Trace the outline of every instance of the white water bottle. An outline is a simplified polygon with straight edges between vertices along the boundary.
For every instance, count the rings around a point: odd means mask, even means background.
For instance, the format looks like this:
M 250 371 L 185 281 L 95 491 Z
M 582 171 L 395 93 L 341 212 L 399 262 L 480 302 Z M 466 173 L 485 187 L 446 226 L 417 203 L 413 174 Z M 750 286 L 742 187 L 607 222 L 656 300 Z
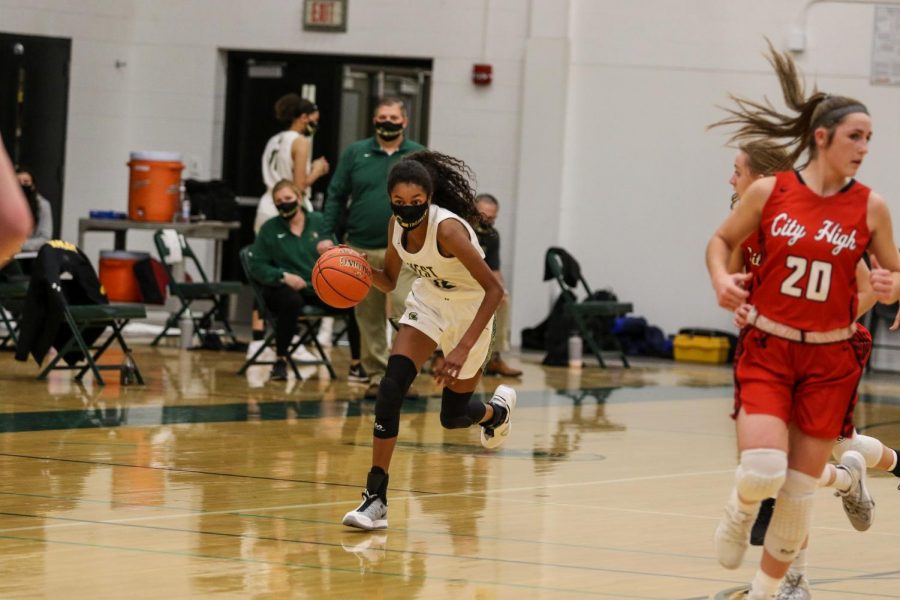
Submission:
M 193 343 L 194 324 L 189 310 L 185 310 L 179 321 L 180 335 L 180 347 L 184 349 L 188 349 L 192 347 Z
M 568 363 L 570 368 L 582 368 L 583 364 L 582 352 L 583 348 L 582 338 L 577 334 L 572 334 L 568 340 Z

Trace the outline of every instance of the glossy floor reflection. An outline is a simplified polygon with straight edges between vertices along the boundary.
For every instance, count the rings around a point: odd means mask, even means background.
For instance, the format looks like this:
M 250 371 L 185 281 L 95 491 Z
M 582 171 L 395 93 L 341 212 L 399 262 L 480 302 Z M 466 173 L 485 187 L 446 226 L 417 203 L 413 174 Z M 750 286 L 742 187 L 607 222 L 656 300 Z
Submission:
M 719 567 L 712 554 L 712 533 L 731 484 L 736 455 L 730 418 L 731 374 L 727 368 L 645 362 L 630 370 L 589 368 L 578 371 L 540 367 L 538 356 L 512 360 L 524 370 L 510 443 L 497 453 L 481 449 L 476 429 L 447 431 L 439 427 L 439 392 L 424 375 L 415 383 L 423 398 L 405 404 L 391 475 L 389 529 L 374 534 L 341 527 L 340 516 L 356 505 L 370 460 L 373 403 L 361 399 L 366 388 L 328 380 L 324 370 L 307 370 L 305 381 L 268 382 L 266 366 L 238 377 L 242 354 L 151 348 L 139 342 L 135 354 L 149 384 L 122 388 L 112 376 L 106 388 L 73 384 L 70 373 L 55 373 L 48 382 L 35 382 L 36 365 L 14 362 L 10 353 L 0 354 L 0 562 L 0 597 L 19 598 L 420 598 L 591 598 L 700 599 L 749 580 L 760 551 L 751 549 L 744 567 L 731 573 Z M 850 529 L 837 499 L 819 491 L 809 558 L 815 598 L 900 598 L 896 545 L 900 538 L 900 480 L 878 473 L 870 482 L 878 504 L 875 526 L 865 535 Z M 893 447 L 900 446 L 900 376 L 881 375 L 864 378 L 858 425 Z M 333 352 L 339 377 L 346 373 L 346 351 Z M 502 380 L 486 380 L 485 394 Z

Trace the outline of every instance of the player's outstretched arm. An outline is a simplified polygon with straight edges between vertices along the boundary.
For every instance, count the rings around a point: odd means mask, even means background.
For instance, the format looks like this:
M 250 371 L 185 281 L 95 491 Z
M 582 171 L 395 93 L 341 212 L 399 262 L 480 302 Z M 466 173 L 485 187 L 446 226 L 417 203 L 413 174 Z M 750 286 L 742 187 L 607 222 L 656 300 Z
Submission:
M 867 217 L 870 235 L 869 251 L 876 261 L 872 264 L 877 266 L 870 275 L 871 286 L 879 302 L 891 304 L 900 299 L 900 254 L 893 237 L 892 223 L 889 209 L 884 199 L 873 191 L 869 197 Z M 885 274 L 885 270 L 891 273 L 889 278 Z

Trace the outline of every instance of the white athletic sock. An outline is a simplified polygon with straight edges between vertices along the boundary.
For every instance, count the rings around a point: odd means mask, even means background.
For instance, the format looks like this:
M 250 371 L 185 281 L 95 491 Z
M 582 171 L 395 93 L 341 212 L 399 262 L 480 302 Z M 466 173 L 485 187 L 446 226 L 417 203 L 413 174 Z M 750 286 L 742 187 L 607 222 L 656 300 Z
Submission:
M 892 449 L 893 459 L 892 464 L 888 467 L 887 471 L 892 471 L 896 468 L 898 461 L 898 455 L 896 451 Z
M 778 591 L 781 581 L 766 574 L 759 568 L 752 582 L 750 590 L 747 597 L 748 600 L 769 600 L 775 597 Z
M 852 479 L 850 473 L 843 469 L 837 469 L 835 465 L 831 464 L 826 464 L 825 468 L 819 479 L 819 487 L 830 487 L 845 492 L 849 490 L 852 484 Z
M 801 548 L 791 565 L 789 571 L 792 573 L 805 576 L 807 568 L 807 548 Z

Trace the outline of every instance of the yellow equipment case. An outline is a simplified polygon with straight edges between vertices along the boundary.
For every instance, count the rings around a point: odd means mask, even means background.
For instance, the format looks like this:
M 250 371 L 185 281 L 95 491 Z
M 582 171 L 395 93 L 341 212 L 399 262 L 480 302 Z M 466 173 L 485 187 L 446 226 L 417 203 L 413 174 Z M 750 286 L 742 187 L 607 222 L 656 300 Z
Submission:
M 720 364 L 725 363 L 729 360 L 730 344 L 728 337 L 723 337 L 704 335 L 694 335 L 681 333 L 675 336 L 674 343 L 674 357 L 675 361 Z

